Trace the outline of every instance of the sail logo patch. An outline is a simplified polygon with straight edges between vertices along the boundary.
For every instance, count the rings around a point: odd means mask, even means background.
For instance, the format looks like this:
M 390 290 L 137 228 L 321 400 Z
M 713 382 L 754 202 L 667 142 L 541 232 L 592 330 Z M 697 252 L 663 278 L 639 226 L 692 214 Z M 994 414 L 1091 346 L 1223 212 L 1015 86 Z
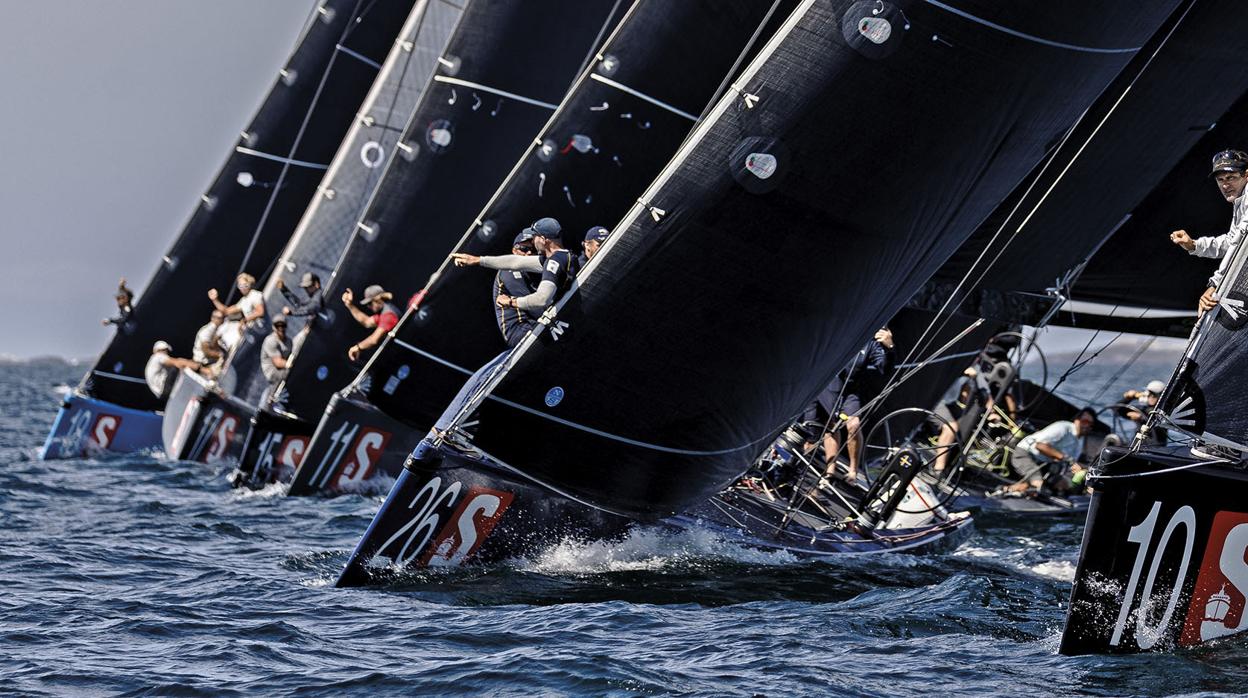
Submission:
M 546 394 L 544 400 L 545 405 L 549 407 L 555 407 L 561 402 L 565 394 L 564 390 L 560 387 L 556 386 L 551 388 Z
M 101 413 L 95 420 L 90 430 L 88 444 L 88 448 L 95 448 L 105 450 L 110 447 L 123 419 L 119 416 L 106 413 Z
M 778 167 L 778 161 L 774 155 L 767 153 L 752 153 L 747 156 L 745 163 L 746 169 L 760 179 L 765 180 L 774 175 Z
M 888 40 L 891 35 L 891 23 L 885 19 L 878 17 L 863 17 L 858 24 L 858 32 L 868 40 L 877 45 L 883 44 Z
M 432 122 L 429 126 L 426 132 L 426 142 L 431 151 L 435 153 L 442 153 L 449 149 L 452 143 L 454 127 L 452 123 L 445 119 L 440 119 Z
M 1220 637 L 1248 630 L 1248 615 L 1245 611 L 1245 602 L 1248 586 L 1248 513 L 1223 511 L 1214 516 L 1204 557 L 1197 577 L 1187 616 L 1179 641 L 1181 646 L 1192 646 Z
M 488 488 L 470 487 L 458 506 L 419 561 L 420 566 L 459 566 L 474 554 L 494 529 L 514 499 L 514 494 Z

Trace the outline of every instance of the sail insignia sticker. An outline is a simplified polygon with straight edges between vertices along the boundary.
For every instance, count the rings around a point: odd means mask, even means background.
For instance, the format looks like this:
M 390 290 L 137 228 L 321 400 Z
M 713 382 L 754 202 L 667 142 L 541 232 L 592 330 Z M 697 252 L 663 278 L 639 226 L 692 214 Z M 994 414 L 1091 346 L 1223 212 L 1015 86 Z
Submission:
M 544 400 L 546 407 L 555 407 L 561 402 L 565 395 L 564 390 L 560 387 L 556 386 L 551 388 L 546 394 Z
M 329 371 L 327 366 L 322 365 L 317 368 L 316 375 L 317 379 L 323 381 L 328 377 Z
M 369 141 L 362 146 L 360 153 L 360 157 L 363 164 L 370 169 L 375 169 L 381 166 L 384 160 L 384 151 L 381 145 L 376 141 Z
M 774 155 L 767 153 L 752 153 L 747 156 L 745 164 L 746 169 L 760 179 L 765 180 L 771 177 L 776 171 L 778 163 Z
M 121 373 L 123 368 L 122 362 L 116 362 L 113 367 L 113 371 L 116 373 Z
M 453 125 L 450 121 L 443 119 L 438 119 L 431 123 L 426 132 L 426 142 L 432 152 L 437 153 L 442 153 L 449 149 L 452 143 L 453 137 Z
M 401 380 L 406 379 L 410 374 L 410 366 L 405 364 L 400 366 L 396 373 L 397 377 Z
M 879 45 L 884 44 L 891 35 L 891 25 L 887 20 L 877 17 L 863 17 L 858 24 L 858 29 L 859 33 L 873 43 Z

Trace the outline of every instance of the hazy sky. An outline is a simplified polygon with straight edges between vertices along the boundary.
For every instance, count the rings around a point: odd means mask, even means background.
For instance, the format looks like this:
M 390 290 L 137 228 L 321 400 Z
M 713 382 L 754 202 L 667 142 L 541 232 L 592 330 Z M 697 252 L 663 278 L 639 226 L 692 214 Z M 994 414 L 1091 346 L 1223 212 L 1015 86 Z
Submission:
M 0 237 L 0 284 L 5 300 L 0 309 L 0 354 L 23 356 L 54 354 L 76 358 L 97 355 L 112 333 L 99 322 L 115 308 L 111 296 L 121 275 L 140 293 L 164 251 L 182 227 L 280 70 L 313 4 L 313 0 L 41 0 L 33 4 L 0 0 Z

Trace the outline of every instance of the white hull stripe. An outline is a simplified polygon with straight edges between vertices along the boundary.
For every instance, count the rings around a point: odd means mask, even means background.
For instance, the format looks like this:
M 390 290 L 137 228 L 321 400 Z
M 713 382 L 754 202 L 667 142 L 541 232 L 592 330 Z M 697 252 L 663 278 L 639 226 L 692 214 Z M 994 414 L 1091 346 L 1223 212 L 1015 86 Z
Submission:
M 321 164 L 298 160 L 270 154 L 240 146 L 238 146 L 234 149 L 239 153 L 286 164 L 313 169 L 324 170 L 328 170 L 328 165 Z
M 671 105 L 656 99 L 627 86 L 595 73 L 590 75 L 590 78 L 615 88 L 621 91 L 639 98 L 643 100 L 694 122 L 697 122 L 698 118 Z
M 1122 48 L 1101 48 L 1082 46 L 1055 41 L 1024 33 L 989 21 L 953 7 L 937 0 L 923 0 L 929 4 L 976 23 L 1019 38 L 1048 46 L 1080 52 L 1104 54 L 1117 54 L 1137 52 L 1140 47 Z
M 528 104 L 544 108 L 552 111 L 556 109 L 557 105 L 522 96 L 517 94 L 493 88 L 477 83 L 455 78 L 438 75 L 434 77 L 434 81 L 449 84 L 462 86 L 507 98 L 512 99 Z

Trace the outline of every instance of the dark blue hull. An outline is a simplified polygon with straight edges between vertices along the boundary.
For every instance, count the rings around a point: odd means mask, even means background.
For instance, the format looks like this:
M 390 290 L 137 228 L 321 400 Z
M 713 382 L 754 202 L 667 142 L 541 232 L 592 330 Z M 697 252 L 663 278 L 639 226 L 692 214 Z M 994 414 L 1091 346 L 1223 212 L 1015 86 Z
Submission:
M 42 459 L 61 459 L 82 457 L 99 453 L 125 453 L 157 451 L 162 445 L 161 438 L 162 413 L 131 409 L 86 396 L 76 391 L 69 394 L 64 400 L 41 452 Z

